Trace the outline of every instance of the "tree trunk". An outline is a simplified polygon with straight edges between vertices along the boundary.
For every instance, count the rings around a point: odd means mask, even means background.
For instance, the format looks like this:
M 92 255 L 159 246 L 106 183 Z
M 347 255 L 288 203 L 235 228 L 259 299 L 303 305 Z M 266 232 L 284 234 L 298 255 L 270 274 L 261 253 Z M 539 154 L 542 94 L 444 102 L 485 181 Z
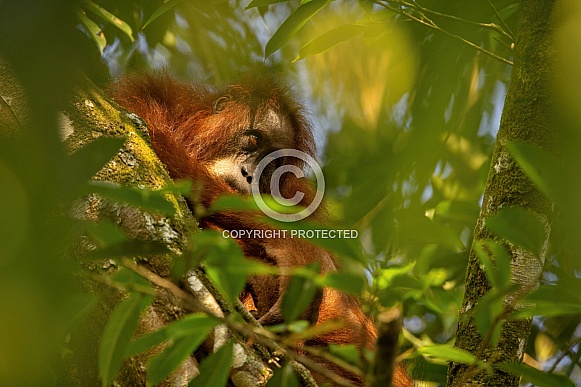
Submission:
M 549 86 L 551 45 L 550 40 L 552 28 L 551 19 L 554 0 L 532 0 L 521 2 L 514 49 L 514 63 L 484 196 L 482 207 L 476 227 L 467 270 L 466 288 L 457 331 L 456 346 L 477 355 L 479 359 L 490 363 L 503 362 L 517 363 L 522 361 L 531 324 L 531 320 L 509 321 L 504 323 L 497 346 L 482 348 L 483 338 L 476 329 L 473 316 L 474 309 L 479 301 L 491 288 L 481 264 L 475 252 L 476 243 L 486 240 L 495 240 L 508 248 L 511 257 L 512 281 L 518 288 L 517 292 L 530 291 L 539 285 L 549 232 L 548 219 L 553 207 L 527 177 L 506 148 L 511 141 L 524 141 L 548 149 L 556 138 Z M 502 208 L 518 206 L 534 212 L 545 226 L 546 234 L 540 257 L 495 237 L 485 226 L 485 219 Z M 475 368 L 465 364 L 452 362 L 448 370 L 448 386 L 480 385 L 491 386 L 518 386 L 519 377 L 495 368 L 493 373 L 475 372 Z M 509 309 L 514 300 L 514 294 L 506 297 L 505 304 Z

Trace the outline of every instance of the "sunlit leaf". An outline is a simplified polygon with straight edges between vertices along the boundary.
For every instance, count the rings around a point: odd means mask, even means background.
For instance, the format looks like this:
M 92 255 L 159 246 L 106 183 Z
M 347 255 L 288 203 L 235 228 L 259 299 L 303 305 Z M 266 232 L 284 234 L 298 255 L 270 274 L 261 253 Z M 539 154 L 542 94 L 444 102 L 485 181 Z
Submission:
M 283 2 L 287 2 L 290 0 L 252 0 L 245 9 L 246 10 L 250 9 L 251 8 L 268 6 L 269 5 Z
M 364 31 L 366 27 L 361 25 L 353 24 L 347 24 L 349 25 L 344 25 L 331 30 L 312 40 L 306 44 L 301 48 L 297 57 L 292 61 L 294 62 L 305 58 L 308 56 L 317 54 L 325 51 L 339 44 L 344 41 L 352 38 L 358 35 Z
M 132 42 L 134 41 L 133 34 L 131 27 L 125 22 L 109 12 L 100 6 L 96 4 L 91 1 L 83 1 L 82 6 L 96 15 L 106 22 L 110 23 L 124 33 Z
M 229 371 L 232 364 L 233 348 L 233 343 L 231 342 L 218 349 L 218 351 L 207 357 L 202 361 L 199 368 L 200 374 L 189 383 L 187 387 L 205 387 L 209 386 L 216 387 L 222 387 L 228 384 Z
M 498 236 L 526 249 L 530 251 L 538 256 L 545 241 L 545 227 L 537 215 L 521 207 L 508 207 L 500 209 L 496 214 L 486 218 L 486 226 Z
M 91 38 L 96 43 L 98 47 L 100 52 L 102 53 L 107 43 L 103 33 L 101 29 L 97 24 L 87 17 L 86 13 L 82 10 L 78 10 L 77 15 L 81 23 Z
M 265 57 L 268 57 L 279 49 L 293 36 L 318 12 L 325 6 L 327 5 L 330 0 L 315 0 L 302 5 L 287 18 L 266 44 L 265 51 Z
M 426 345 L 417 348 L 417 351 L 423 355 L 446 361 L 452 361 L 466 364 L 470 364 L 474 363 L 476 359 L 475 355 L 469 352 L 462 349 L 456 348 L 451 345 L 447 344 L 433 344 L 431 345 Z
M 123 361 L 127 358 L 127 354 L 130 341 L 139 321 L 140 316 L 142 312 L 152 301 L 153 297 L 140 294 L 133 294 L 130 298 L 119 303 L 114 310 L 106 324 L 103 332 L 99 349 L 99 375 L 102 382 L 102 386 L 109 386 L 121 368 Z

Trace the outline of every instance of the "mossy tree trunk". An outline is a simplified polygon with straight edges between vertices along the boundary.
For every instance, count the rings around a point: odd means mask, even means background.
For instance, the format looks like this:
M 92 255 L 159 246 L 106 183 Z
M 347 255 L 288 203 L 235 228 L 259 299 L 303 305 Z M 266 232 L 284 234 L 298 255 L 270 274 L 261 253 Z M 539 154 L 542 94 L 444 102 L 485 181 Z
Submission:
M 531 0 L 521 2 L 514 49 L 514 63 L 484 196 L 482 207 L 476 227 L 467 270 L 466 288 L 457 331 L 456 346 L 477 355 L 480 359 L 491 363 L 502 362 L 518 363 L 522 361 L 531 324 L 531 320 L 508 321 L 503 324 L 497 347 L 491 347 L 476 329 L 473 314 L 476 306 L 483 296 L 492 289 L 475 251 L 475 245 L 486 240 L 493 240 L 507 247 L 510 254 L 512 274 L 510 281 L 520 289 L 503 300 L 508 311 L 514 302 L 515 295 L 536 288 L 540 281 L 546 248 L 538 256 L 501 240 L 486 228 L 485 219 L 506 207 L 521 207 L 534 212 L 545 226 L 545 239 L 542 244 L 546 247 L 549 233 L 548 220 L 553 207 L 527 177 L 510 153 L 507 146 L 510 142 L 524 141 L 549 150 L 556 138 L 549 85 L 552 23 L 551 16 L 555 0 Z M 448 386 L 480 385 L 491 386 L 518 386 L 519 377 L 496 368 L 490 374 L 465 364 L 452 362 L 448 370 Z

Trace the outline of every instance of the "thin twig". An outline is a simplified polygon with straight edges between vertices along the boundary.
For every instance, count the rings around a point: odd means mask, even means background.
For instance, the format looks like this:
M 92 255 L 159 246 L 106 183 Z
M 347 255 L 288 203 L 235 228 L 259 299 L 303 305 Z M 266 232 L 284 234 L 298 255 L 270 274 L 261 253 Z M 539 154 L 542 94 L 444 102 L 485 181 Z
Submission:
M 508 33 L 514 42 L 515 36 L 511 29 L 510 28 L 502 18 L 500 14 L 494 5 L 491 1 L 492 0 L 487 0 L 488 4 L 490 5 L 492 9 L 499 21 L 502 25 L 504 30 L 508 32 Z
M 462 18 L 454 15 L 447 14 L 432 10 L 428 8 L 423 7 L 416 3 L 410 3 L 403 0 L 397 1 L 397 2 L 406 6 L 412 8 L 428 13 L 464 23 L 477 26 L 484 28 L 491 29 L 499 33 L 512 40 L 514 40 L 514 36 L 513 36 L 506 31 L 500 26 L 494 23 L 484 23 Z
M 512 62 L 505 58 L 495 54 L 460 36 L 452 33 L 443 29 L 437 25 L 430 19 L 424 14 L 422 14 L 423 20 L 407 12 L 402 9 L 393 7 L 388 4 L 386 4 L 379 0 L 376 0 L 373 2 L 383 7 L 417 22 L 424 25 L 428 27 L 436 30 L 449 36 L 459 40 L 473 48 L 491 57 L 504 63 L 512 66 Z

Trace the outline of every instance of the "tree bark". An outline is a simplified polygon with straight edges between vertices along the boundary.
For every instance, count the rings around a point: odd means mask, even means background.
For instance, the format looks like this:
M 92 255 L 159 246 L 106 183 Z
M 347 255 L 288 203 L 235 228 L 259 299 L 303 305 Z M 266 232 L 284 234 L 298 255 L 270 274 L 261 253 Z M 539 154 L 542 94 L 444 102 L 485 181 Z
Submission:
M 111 103 L 98 88 L 88 82 L 77 88 L 71 107 L 63 115 L 61 121 L 61 138 L 69 152 L 73 153 L 97 138 L 122 136 L 126 138 L 125 144 L 118 154 L 95 175 L 94 179 L 124 185 L 160 190 L 172 182 L 165 168 L 151 148 L 146 126 L 139 117 Z M 91 195 L 73 208 L 74 215 L 82 219 L 107 220 L 114 223 L 131 238 L 164 243 L 170 252 L 143 259 L 135 256 L 134 261 L 152 277 L 166 279 L 165 283 L 171 284 L 173 259 L 189 250 L 190 236 L 199 229 L 183 197 L 172 193 L 167 200 L 175 206 L 176 213 L 173 217 L 106 200 L 97 195 Z M 90 321 L 89 328 L 85 327 L 77 339 L 75 354 L 68 369 L 76 372 L 73 377 L 67 376 L 68 384 L 87 386 L 92 384 L 99 385 L 96 362 L 101 332 L 113 307 L 124 294 L 92 281 L 83 284 L 93 292 L 104 295 L 105 300 Z M 141 336 L 155 331 L 193 311 L 201 311 L 193 307 L 183 307 L 187 293 L 180 290 L 179 285 L 161 286 L 146 275 L 140 273 L 155 286 L 156 298 L 143 314 L 135 336 Z M 210 351 L 215 351 L 234 336 L 235 347 L 234 364 L 230 376 L 233 385 L 239 387 L 252 387 L 264 385 L 272 372 L 255 353 L 251 350 L 225 326 L 215 328 Z M 226 311 L 220 309 L 224 302 L 216 292 L 210 292 L 204 275 L 201 271 L 191 270 L 183 281 L 183 287 L 198 301 L 197 305 L 218 317 L 224 317 Z M 145 386 L 147 362 L 151 357 L 160 353 L 164 348 L 159 346 L 147 352 L 128 359 L 115 381 L 118 385 Z M 182 363 L 160 386 L 185 386 L 199 373 L 196 359 L 192 356 Z M 88 266 L 94 275 L 114 274 L 118 263 L 109 260 Z M 80 362 L 77 355 L 81 353 L 85 357 Z
M 480 348 L 483 339 L 475 327 L 473 316 L 474 308 L 491 287 L 475 251 L 476 244 L 485 240 L 495 240 L 508 248 L 511 257 L 512 281 L 518 288 L 517 292 L 530 291 L 539 285 L 546 247 L 538 257 L 527 251 L 500 240 L 485 228 L 485 219 L 504 207 L 517 206 L 534 212 L 546 227 L 545 247 L 550 230 L 548 220 L 552 210 L 552 205 L 531 182 L 508 151 L 507 144 L 512 141 L 525 141 L 549 150 L 556 139 L 549 84 L 551 47 L 550 42 L 552 27 L 551 18 L 554 0 L 532 0 L 521 2 L 514 49 L 514 63 L 484 196 L 482 207 L 475 230 L 467 271 L 465 293 L 460 315 L 455 346 L 478 355 L 480 359 L 491 363 L 502 362 L 518 363 L 522 360 L 531 324 L 531 320 L 511 321 L 504 322 L 497 348 Z M 465 364 L 452 362 L 448 370 L 448 386 L 480 385 L 484 386 L 518 386 L 519 377 L 495 368 L 493 373 L 475 372 L 475 368 Z M 512 305 L 514 294 L 505 298 L 505 305 Z

